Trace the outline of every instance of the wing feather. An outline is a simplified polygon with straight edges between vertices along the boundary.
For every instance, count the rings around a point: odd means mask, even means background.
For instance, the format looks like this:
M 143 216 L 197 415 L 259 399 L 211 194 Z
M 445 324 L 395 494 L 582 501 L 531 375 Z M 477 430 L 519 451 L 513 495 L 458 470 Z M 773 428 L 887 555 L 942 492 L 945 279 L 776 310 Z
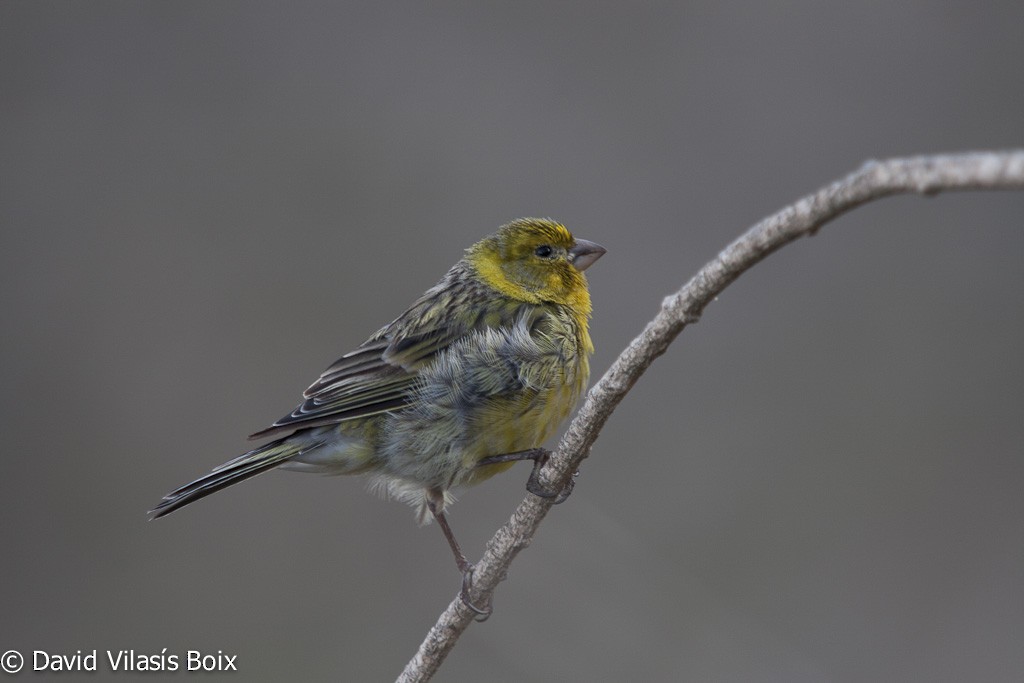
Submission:
M 358 348 L 338 359 L 303 393 L 304 401 L 291 412 L 265 429 L 250 435 L 252 439 L 277 436 L 300 429 L 336 423 L 398 409 L 405 405 L 417 380 L 419 370 L 430 362 L 438 353 L 476 329 L 504 321 L 495 316 L 465 315 L 477 308 L 466 304 L 480 301 L 482 287 L 472 278 L 466 278 L 465 264 L 461 261 L 435 287 L 428 291 L 398 318 L 375 334 Z M 513 313 L 510 309 L 508 324 L 512 322 Z

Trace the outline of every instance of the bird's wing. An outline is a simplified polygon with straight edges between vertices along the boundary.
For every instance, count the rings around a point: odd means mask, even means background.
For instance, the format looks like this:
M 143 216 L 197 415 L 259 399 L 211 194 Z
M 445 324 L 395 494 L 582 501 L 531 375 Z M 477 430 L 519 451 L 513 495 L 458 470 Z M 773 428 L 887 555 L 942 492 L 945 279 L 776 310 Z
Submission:
M 425 296 L 397 319 L 374 335 L 361 346 L 337 360 L 304 392 L 304 401 L 288 415 L 278 420 L 271 426 L 250 436 L 255 439 L 278 435 L 298 429 L 337 423 L 401 408 L 406 402 L 409 390 L 415 381 L 419 370 L 438 353 L 485 322 L 482 315 L 465 316 L 465 308 L 460 309 L 461 315 L 446 318 L 434 298 Z

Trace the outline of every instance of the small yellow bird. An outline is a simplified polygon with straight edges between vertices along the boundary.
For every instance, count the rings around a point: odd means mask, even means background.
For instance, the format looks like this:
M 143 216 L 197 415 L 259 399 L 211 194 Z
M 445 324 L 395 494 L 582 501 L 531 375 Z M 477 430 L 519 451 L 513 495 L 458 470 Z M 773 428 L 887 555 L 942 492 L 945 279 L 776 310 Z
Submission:
M 369 474 L 377 487 L 416 507 L 420 524 L 437 518 L 467 582 L 471 569 L 444 516 L 454 486 L 477 483 L 509 467 L 517 460 L 533 459 L 536 465 L 528 488 L 539 495 L 553 496 L 536 485 L 535 474 L 548 455 L 540 446 L 575 407 L 586 385 L 593 348 L 588 331 L 591 304 L 584 271 L 607 251 L 600 245 L 574 237 L 563 225 L 548 219 L 518 218 L 469 248 L 462 259 L 400 316 L 333 364 L 303 393 L 304 400 L 293 412 L 249 438 L 277 438 L 214 469 L 211 473 L 168 494 L 151 513 L 155 519 L 230 485 L 273 468 L 337 474 Z

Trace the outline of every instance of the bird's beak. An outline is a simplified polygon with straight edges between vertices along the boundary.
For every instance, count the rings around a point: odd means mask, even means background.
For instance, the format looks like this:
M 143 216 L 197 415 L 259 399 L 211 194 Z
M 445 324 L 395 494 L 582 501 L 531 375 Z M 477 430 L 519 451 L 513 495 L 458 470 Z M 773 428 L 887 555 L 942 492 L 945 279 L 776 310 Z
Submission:
M 575 244 L 569 251 L 572 265 L 579 271 L 584 271 L 608 251 L 600 245 L 590 241 L 582 239 L 576 239 Z

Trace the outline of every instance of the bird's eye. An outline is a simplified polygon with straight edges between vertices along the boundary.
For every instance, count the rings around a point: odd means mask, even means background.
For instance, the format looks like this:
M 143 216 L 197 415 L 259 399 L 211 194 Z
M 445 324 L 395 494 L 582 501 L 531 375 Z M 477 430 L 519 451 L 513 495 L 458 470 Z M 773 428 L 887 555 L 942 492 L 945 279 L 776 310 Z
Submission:
M 552 256 L 553 250 L 551 246 L 547 245 L 541 245 L 536 248 L 535 252 L 536 256 L 543 258 L 548 258 Z

